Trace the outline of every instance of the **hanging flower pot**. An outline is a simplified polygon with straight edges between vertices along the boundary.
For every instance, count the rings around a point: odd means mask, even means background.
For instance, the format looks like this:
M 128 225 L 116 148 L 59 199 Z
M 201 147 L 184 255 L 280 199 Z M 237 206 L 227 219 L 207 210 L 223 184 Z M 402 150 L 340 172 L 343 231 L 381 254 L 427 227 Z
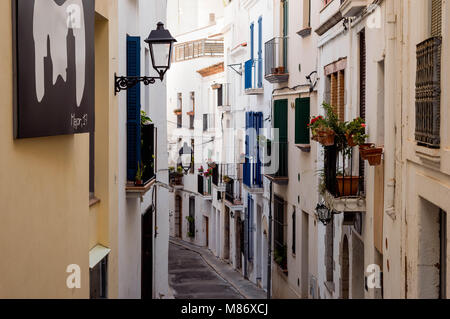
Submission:
M 317 141 L 324 146 L 331 146 L 335 144 L 335 132 L 331 130 L 328 130 L 324 131 L 316 131 Z
M 338 189 L 340 196 L 344 197 L 345 196 L 356 196 L 358 192 L 358 187 L 360 179 L 359 177 L 355 176 L 348 176 L 344 177 L 342 176 L 337 176 L 336 179 L 337 179 Z
M 375 144 L 371 143 L 364 143 L 359 145 L 360 155 L 363 160 L 367 160 L 367 155 L 369 150 L 373 148 L 375 148 Z
M 180 109 L 175 109 L 174 112 L 175 115 L 181 115 L 182 114 L 182 110 Z
M 366 160 L 368 161 L 370 166 L 377 166 L 381 164 L 381 159 L 383 152 L 383 148 L 377 147 L 373 147 L 369 148 L 366 148 L 364 151 L 365 155 L 364 155 Z

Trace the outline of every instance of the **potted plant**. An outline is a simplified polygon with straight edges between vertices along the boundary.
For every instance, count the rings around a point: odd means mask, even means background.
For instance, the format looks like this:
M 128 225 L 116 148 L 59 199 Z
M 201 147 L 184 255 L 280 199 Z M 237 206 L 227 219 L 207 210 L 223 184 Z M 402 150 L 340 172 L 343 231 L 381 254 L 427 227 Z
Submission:
M 281 267 L 283 271 L 286 271 L 287 269 L 287 247 L 285 246 L 281 247 L 277 247 L 274 251 L 274 261 Z
M 210 168 L 208 170 L 204 172 L 204 176 L 207 177 L 207 178 L 212 176 L 213 174 L 213 170 L 214 169 Z
M 187 234 L 189 238 L 195 238 L 195 234 L 191 232 L 188 232 Z
M 366 125 L 363 118 L 358 117 L 351 122 L 347 124 L 346 129 L 346 133 L 345 133 L 347 141 L 348 146 L 353 147 L 364 143 L 367 138 L 370 137 L 365 133 L 366 127 Z
M 343 197 L 346 196 L 356 196 L 358 192 L 358 188 L 360 179 L 358 176 L 346 176 L 341 172 L 339 172 L 336 177 L 339 195 Z
M 198 172 L 201 176 L 204 172 L 204 170 L 203 166 L 200 166 L 200 168 L 198 168 Z
M 177 116 L 182 114 L 182 109 L 179 108 L 174 110 L 175 115 L 177 115 Z
M 376 147 L 376 145 L 375 144 L 367 143 L 368 144 L 364 144 L 360 145 L 360 154 L 362 159 L 368 161 L 370 166 L 377 166 L 381 164 L 381 157 L 383 153 L 383 148 L 381 147 Z
M 314 140 L 325 146 L 329 146 L 334 145 L 335 139 L 335 132 L 330 128 L 326 119 L 322 116 L 318 116 L 314 118 L 313 118 L 309 124 L 308 126 L 311 130 L 312 131 L 313 139 Z
M 151 118 L 148 116 L 144 110 L 141 110 L 141 126 L 143 126 L 150 125 L 152 122 Z
M 138 167 L 135 179 L 135 185 L 137 186 L 141 186 L 143 185 L 143 181 L 142 178 L 144 174 L 146 166 L 142 165 L 144 164 L 140 162 L 138 163 Z
M 285 67 L 283 66 L 279 67 L 277 69 L 277 74 L 284 74 L 285 72 Z

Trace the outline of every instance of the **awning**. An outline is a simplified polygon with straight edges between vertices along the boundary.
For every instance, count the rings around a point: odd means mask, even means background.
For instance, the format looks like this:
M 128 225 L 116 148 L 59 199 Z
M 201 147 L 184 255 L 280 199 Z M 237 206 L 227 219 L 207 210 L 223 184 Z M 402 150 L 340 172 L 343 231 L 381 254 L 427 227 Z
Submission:
M 109 254 L 111 250 L 101 245 L 98 245 L 89 251 L 89 265 L 90 269 L 93 269 L 100 262 Z

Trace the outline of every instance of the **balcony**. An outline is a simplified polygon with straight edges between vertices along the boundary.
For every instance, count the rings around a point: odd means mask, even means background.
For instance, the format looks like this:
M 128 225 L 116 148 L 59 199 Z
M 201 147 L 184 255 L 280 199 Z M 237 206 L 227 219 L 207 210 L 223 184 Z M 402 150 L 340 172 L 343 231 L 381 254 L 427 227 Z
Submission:
M 242 196 L 241 187 L 242 186 L 241 181 L 237 179 L 229 178 L 225 184 L 225 204 L 230 208 L 233 210 L 241 210 L 244 208 L 242 200 Z
M 359 157 L 358 153 L 353 149 L 349 150 L 349 154 L 345 154 L 337 151 L 337 147 L 335 145 L 326 147 L 325 148 L 324 168 L 322 176 L 322 183 L 319 188 L 323 195 L 328 207 L 334 211 L 339 212 L 351 213 L 356 212 L 366 212 L 366 204 L 364 190 L 364 163 Z
M 266 177 L 274 183 L 281 185 L 286 185 L 289 183 L 288 170 L 288 142 L 272 142 L 268 141 L 267 144 L 268 149 L 267 154 L 270 160 L 265 160 L 264 175 Z
M 342 4 L 340 8 L 341 15 L 347 18 L 350 17 L 354 17 L 361 13 L 363 9 L 365 9 L 367 5 L 367 0 L 345 0 Z
M 417 45 L 417 60 L 416 83 L 416 119 L 415 138 L 418 145 L 436 149 L 440 147 L 440 124 L 441 84 L 441 55 L 442 37 L 433 37 Z
M 258 161 L 255 163 L 254 161 L 246 159 L 246 163 L 244 163 L 244 185 L 248 192 L 253 193 L 263 193 L 262 168 L 262 163 Z
M 141 141 L 140 156 L 141 160 L 139 161 L 141 168 L 137 171 L 142 175 L 141 178 L 142 183 L 138 183 L 138 181 L 128 181 L 126 187 L 126 192 L 128 197 L 138 197 L 142 196 L 148 192 L 156 180 L 155 167 L 157 160 L 156 155 L 155 126 L 152 124 L 148 125 L 143 125 L 141 128 Z
M 262 60 L 256 59 L 249 59 L 245 64 L 245 95 L 259 95 L 264 94 L 262 79 L 263 72 L 262 69 Z
M 219 111 L 226 112 L 230 112 L 231 110 L 231 85 L 230 83 L 218 84 L 214 83 L 212 87 L 216 94 L 217 107 Z
M 175 189 L 181 189 L 184 187 L 183 183 L 183 179 L 184 175 L 180 170 L 178 171 L 169 171 L 169 185 Z
M 224 55 L 224 45 L 223 40 L 204 39 L 200 39 L 175 45 L 173 49 L 174 54 L 173 58 L 173 62 L 180 62 L 203 57 L 220 57 Z
M 289 74 L 287 66 L 288 38 L 286 37 L 276 37 L 265 43 L 265 78 L 268 82 L 273 83 L 281 83 L 289 81 Z
M 199 174 L 197 178 L 198 192 L 204 199 L 208 200 L 212 200 L 212 182 L 210 177 L 206 177 L 202 175 Z

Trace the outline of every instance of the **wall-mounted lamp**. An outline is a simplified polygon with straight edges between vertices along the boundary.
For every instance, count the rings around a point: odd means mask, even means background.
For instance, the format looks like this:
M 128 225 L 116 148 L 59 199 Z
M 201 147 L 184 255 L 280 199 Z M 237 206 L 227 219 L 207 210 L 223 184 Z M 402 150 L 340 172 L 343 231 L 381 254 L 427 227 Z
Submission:
M 310 92 L 312 93 L 317 84 L 318 78 L 317 80 L 317 75 L 318 75 L 317 71 L 314 71 L 307 75 L 306 78 L 310 85 Z
M 185 142 L 182 148 L 180 149 L 179 154 L 179 165 L 181 165 L 186 174 L 191 170 L 193 164 L 192 161 L 193 152 L 192 148 L 188 146 L 186 142 Z
M 115 75 L 115 95 L 123 90 L 127 90 L 135 86 L 141 82 L 146 86 L 155 83 L 157 79 L 163 81 L 165 73 L 170 69 L 172 57 L 172 47 L 174 42 L 178 41 L 173 38 L 168 30 L 164 29 L 164 25 L 161 21 L 157 25 L 157 29 L 152 31 L 149 36 L 145 41 L 149 45 L 153 67 L 160 76 L 154 77 L 119 76 Z

